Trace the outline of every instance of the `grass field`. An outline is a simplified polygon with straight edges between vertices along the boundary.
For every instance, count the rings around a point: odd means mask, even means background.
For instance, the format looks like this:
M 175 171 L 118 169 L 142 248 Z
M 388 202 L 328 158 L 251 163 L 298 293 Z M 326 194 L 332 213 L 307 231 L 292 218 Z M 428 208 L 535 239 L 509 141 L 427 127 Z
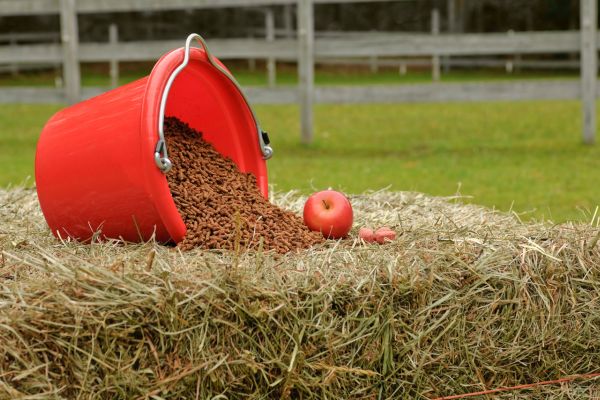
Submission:
M 526 103 L 440 104 L 349 106 L 318 106 L 316 112 L 316 142 L 310 149 L 297 144 L 296 111 L 292 108 L 260 108 L 260 114 L 275 138 L 281 137 L 280 154 L 272 164 L 272 180 L 284 190 L 299 187 L 304 191 L 329 186 L 339 187 L 350 192 L 379 188 L 390 185 L 393 190 L 413 190 L 438 195 L 447 195 L 459 191 L 464 195 L 474 196 L 472 201 L 506 210 L 512 207 L 517 212 L 534 211 L 529 215 L 557 220 L 583 218 L 578 208 L 590 210 L 600 203 L 600 190 L 596 183 L 600 152 L 597 147 L 589 148 L 581 145 L 579 134 L 579 105 L 574 102 L 530 102 Z
M 434 195 L 449 195 L 457 193 L 471 197 L 467 201 L 505 210 L 511 209 L 525 213 L 524 218 L 544 218 L 556 221 L 589 219 L 589 215 L 600 202 L 600 188 L 597 183 L 600 164 L 600 148 L 583 146 L 580 141 L 580 109 L 577 102 L 551 101 L 537 102 L 460 104 L 335 105 L 320 105 L 316 107 L 316 132 L 314 145 L 306 146 L 299 144 L 298 111 L 295 106 L 258 106 L 257 111 L 264 128 L 270 132 L 276 156 L 268 163 L 271 182 L 280 190 L 298 189 L 305 193 L 330 186 L 354 193 L 386 187 L 396 190 L 419 191 Z M 45 122 L 59 107 L 54 105 L 3 105 L 0 109 L 0 185 L 19 184 L 32 175 L 36 140 Z

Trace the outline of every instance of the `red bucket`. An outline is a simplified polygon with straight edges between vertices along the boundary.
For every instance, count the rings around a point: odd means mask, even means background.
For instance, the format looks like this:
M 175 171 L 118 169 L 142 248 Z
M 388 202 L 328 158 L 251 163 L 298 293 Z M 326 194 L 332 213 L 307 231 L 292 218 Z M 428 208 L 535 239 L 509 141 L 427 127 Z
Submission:
M 185 47 L 168 52 L 157 62 L 149 76 L 64 109 L 54 115 L 43 129 L 37 147 L 35 165 L 36 186 L 42 211 L 53 234 L 58 237 L 87 241 L 98 231 L 104 237 L 133 241 L 148 240 L 154 235 L 158 242 L 180 242 L 186 234 L 186 228 L 172 198 L 165 174 L 171 167 L 163 133 L 164 115 L 177 117 L 195 129 L 222 154 L 232 159 L 241 171 L 254 173 L 261 193 L 266 197 L 268 188 L 266 162 L 272 153 L 266 134 L 262 131 L 252 110 L 236 81 L 222 63 L 211 55 L 203 39 L 195 33 L 187 38 Z M 190 47 L 194 38 L 202 45 L 202 49 Z

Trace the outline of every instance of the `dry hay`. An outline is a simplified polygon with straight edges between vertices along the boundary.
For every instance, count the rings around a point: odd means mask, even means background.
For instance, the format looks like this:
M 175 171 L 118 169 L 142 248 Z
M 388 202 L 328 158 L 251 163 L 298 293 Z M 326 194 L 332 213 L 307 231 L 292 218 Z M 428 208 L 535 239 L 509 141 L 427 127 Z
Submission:
M 432 198 L 418 194 L 381 192 L 351 197 L 357 219 L 355 227 L 389 225 L 399 230 L 397 241 L 383 246 L 361 244 L 357 241 L 333 242 L 298 254 L 228 253 L 194 251 L 185 253 L 151 243 L 142 244 L 96 243 L 88 246 L 54 240 L 48 233 L 32 190 L 0 191 L 0 398 L 156 399 L 261 398 L 427 398 L 558 378 L 565 375 L 600 371 L 600 231 L 595 217 L 590 224 L 522 224 L 515 215 L 500 213 L 448 199 Z M 600 383 L 587 381 L 506 394 L 503 398 L 587 398 L 600 396 Z M 304 199 L 293 193 L 279 194 L 273 200 L 286 208 L 299 211 Z

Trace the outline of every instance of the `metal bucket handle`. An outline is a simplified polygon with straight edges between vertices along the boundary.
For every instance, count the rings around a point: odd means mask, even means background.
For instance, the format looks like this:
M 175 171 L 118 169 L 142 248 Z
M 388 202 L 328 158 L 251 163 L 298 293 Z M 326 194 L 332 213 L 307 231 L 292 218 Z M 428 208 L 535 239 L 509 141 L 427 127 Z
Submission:
M 162 95 L 160 106 L 158 125 L 158 134 L 159 138 L 155 150 L 154 157 L 156 165 L 163 173 L 167 173 L 172 167 L 172 163 L 168 157 L 167 147 L 164 136 L 164 120 L 167 100 L 172 85 L 178 74 L 189 64 L 191 43 L 195 38 L 204 50 L 208 61 L 213 66 L 229 79 L 238 90 L 248 107 L 256 124 L 256 128 L 260 149 L 265 160 L 271 158 L 273 151 L 269 144 L 269 140 L 267 134 L 261 129 L 255 114 L 239 84 L 231 74 L 217 63 L 208 48 L 204 39 L 196 33 L 192 33 L 186 38 L 184 60 L 173 72 L 169 77 Z

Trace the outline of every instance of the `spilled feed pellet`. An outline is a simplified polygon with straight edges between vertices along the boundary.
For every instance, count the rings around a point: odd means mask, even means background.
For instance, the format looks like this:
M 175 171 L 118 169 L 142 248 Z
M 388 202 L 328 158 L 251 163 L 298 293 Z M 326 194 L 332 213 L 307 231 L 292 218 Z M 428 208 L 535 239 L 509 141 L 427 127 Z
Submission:
M 179 246 L 183 251 L 195 248 L 229 250 L 252 249 L 274 250 L 279 253 L 285 253 L 311 247 L 323 241 L 322 235 L 311 231 L 305 226 L 301 218 L 292 212 L 284 210 L 272 204 L 262 196 L 253 174 L 241 172 L 233 161 L 223 156 L 209 143 L 202 139 L 202 134 L 176 118 L 169 117 L 165 119 L 165 133 L 173 168 L 166 176 L 174 200 L 187 228 L 186 236 Z

